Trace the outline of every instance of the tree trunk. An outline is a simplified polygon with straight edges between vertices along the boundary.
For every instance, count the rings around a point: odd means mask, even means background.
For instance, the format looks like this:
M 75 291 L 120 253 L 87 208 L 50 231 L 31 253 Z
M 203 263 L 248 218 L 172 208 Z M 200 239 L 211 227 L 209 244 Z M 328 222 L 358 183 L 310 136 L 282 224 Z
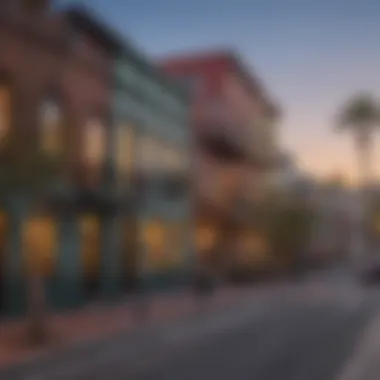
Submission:
M 368 186 L 372 180 L 371 156 L 372 150 L 372 146 L 370 136 L 359 136 L 356 143 L 357 144 L 358 160 L 358 173 L 359 185 L 362 190 Z
M 354 259 L 359 267 L 365 266 L 368 259 L 368 251 L 366 235 L 366 224 L 369 202 L 369 198 L 368 187 L 372 179 L 371 176 L 371 141 L 369 135 L 363 135 L 358 137 L 357 141 L 358 161 L 358 172 L 357 211 L 355 216 L 352 247 L 354 256 Z

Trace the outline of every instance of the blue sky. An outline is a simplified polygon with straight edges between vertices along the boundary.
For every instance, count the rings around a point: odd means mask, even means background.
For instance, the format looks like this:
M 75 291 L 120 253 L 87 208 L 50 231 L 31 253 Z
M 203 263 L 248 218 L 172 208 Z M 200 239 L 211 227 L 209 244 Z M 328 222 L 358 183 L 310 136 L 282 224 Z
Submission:
M 234 0 L 95 0 L 69 1 L 61 0 L 60 3 L 83 3 L 90 6 L 121 33 L 133 38 L 144 51 L 154 57 L 177 52 L 218 47 L 231 47 L 239 52 L 248 65 L 262 78 L 268 90 L 280 103 L 284 110 L 284 118 L 280 126 L 282 144 L 295 152 L 304 167 L 322 174 L 341 172 L 352 173 L 355 168 L 349 138 L 338 137 L 331 131 L 334 115 L 338 107 L 348 96 L 357 91 L 372 91 L 376 96 L 380 96 L 380 0 Z

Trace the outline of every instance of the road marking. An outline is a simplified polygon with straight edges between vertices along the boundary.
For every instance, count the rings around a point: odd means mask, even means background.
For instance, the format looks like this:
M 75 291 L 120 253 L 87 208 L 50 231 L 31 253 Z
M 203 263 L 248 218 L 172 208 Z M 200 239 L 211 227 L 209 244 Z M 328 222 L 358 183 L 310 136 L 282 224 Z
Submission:
M 364 330 L 353 354 L 349 359 L 341 372 L 337 378 L 337 380 L 378 380 L 380 371 L 380 318 L 378 315 Z

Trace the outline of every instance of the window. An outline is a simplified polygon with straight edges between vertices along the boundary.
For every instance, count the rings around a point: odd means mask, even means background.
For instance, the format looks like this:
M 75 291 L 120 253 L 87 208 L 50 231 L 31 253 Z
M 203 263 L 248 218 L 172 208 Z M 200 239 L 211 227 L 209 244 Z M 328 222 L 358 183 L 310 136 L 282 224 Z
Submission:
M 3 140 L 9 129 L 11 124 L 11 117 L 12 109 L 11 111 L 12 105 L 11 92 L 9 86 L 4 84 L 0 84 L 0 140 Z
M 196 230 L 195 233 L 195 239 L 197 250 L 202 253 L 210 250 L 215 246 L 217 238 L 217 230 L 211 226 L 207 225 L 199 225 Z
M 27 270 L 44 275 L 53 275 L 56 266 L 58 241 L 58 232 L 57 225 L 54 219 L 47 216 L 35 216 L 26 220 L 23 229 L 23 244 Z
M 162 145 L 158 139 L 151 136 L 144 136 L 140 138 L 139 147 L 139 159 L 138 161 L 139 167 L 150 172 L 154 172 L 161 169 L 163 165 L 162 154 L 161 155 L 162 149 Z
M 135 141 L 134 130 L 132 126 L 128 125 L 120 125 L 118 129 L 117 138 L 116 142 L 117 146 L 116 150 L 117 158 L 116 157 L 118 171 L 120 175 L 123 179 L 130 176 L 132 169 L 134 158 L 134 145 Z
M 183 153 L 178 149 L 174 148 L 167 151 L 168 168 L 173 171 L 176 172 L 182 172 L 185 168 L 184 164 L 184 160 Z
M 167 230 L 164 222 L 160 220 L 150 220 L 145 223 L 142 230 L 143 236 L 143 243 L 145 247 L 146 251 L 145 262 L 145 269 L 153 271 L 164 267 L 166 263 L 165 262 L 167 250 Z
M 82 255 L 84 274 L 87 276 L 91 276 L 97 274 L 99 270 L 100 262 L 101 258 L 100 253 L 100 224 L 99 220 L 96 216 L 90 215 L 83 215 L 80 220 L 80 225 L 82 241 Z
M 62 116 L 61 109 L 57 101 L 53 99 L 48 99 L 43 102 L 41 109 L 41 113 L 40 118 L 42 139 L 41 144 L 44 151 L 51 154 L 56 154 L 61 152 L 62 144 Z
M 83 157 L 86 164 L 90 166 L 100 166 L 103 162 L 105 158 L 106 152 L 106 138 L 105 127 L 101 120 L 95 117 L 89 119 L 85 125 L 84 134 L 84 148 Z

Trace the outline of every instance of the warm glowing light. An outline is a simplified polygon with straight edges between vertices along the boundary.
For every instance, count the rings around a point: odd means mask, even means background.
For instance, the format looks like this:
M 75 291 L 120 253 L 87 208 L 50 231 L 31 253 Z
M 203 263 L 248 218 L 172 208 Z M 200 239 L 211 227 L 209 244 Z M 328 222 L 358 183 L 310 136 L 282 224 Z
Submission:
M 88 121 L 85 127 L 84 140 L 84 158 L 85 162 L 91 165 L 96 165 L 100 164 L 103 160 L 105 155 L 106 149 L 106 136 L 105 129 L 102 123 L 98 119 L 94 118 Z
M 11 95 L 8 86 L 2 85 L 0 85 L 0 140 L 4 137 L 8 130 L 10 126 L 11 118 Z
M 197 228 L 196 235 L 196 245 L 199 251 L 206 251 L 212 248 L 215 244 L 217 237 L 217 233 L 215 229 L 209 226 L 202 226 Z
M 51 274 L 55 265 L 57 250 L 57 241 L 58 235 L 57 226 L 54 219 L 42 216 L 40 217 L 32 217 L 25 222 L 23 229 L 23 247 L 27 268 L 28 271 L 41 273 L 46 275 Z

